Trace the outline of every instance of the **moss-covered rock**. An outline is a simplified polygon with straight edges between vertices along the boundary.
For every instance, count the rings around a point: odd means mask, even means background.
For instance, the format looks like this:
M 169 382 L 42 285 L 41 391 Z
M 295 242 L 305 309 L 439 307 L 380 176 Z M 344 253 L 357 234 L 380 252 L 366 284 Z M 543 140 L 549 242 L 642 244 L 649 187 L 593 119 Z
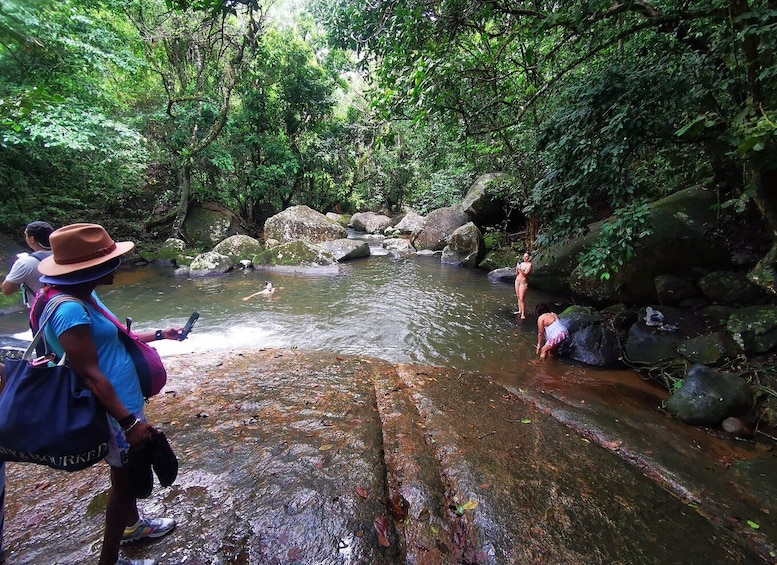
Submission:
M 746 278 L 745 274 L 732 271 L 713 271 L 700 278 L 698 284 L 704 296 L 712 302 L 745 306 L 757 304 L 764 296 L 761 289 Z
M 747 412 L 752 407 L 754 400 L 752 391 L 744 380 L 732 374 L 714 370 L 702 365 L 695 365 L 688 372 L 681 386 L 667 401 L 667 407 L 677 418 L 686 423 L 694 425 L 718 425 L 726 418 L 730 416 L 737 416 Z
M 738 352 L 738 348 L 729 335 L 723 332 L 715 332 L 713 333 L 694 337 L 686 340 L 679 345 L 677 350 L 679 354 L 688 359 L 691 363 L 715 366 L 735 356 Z
M 276 246 L 270 249 L 265 250 L 259 253 L 252 258 L 253 265 L 280 266 L 323 266 L 337 264 L 334 256 L 320 247 L 307 242 L 299 240 Z
M 589 235 L 542 252 L 535 257 L 532 281 L 533 286 L 552 293 L 565 294 L 570 293 L 601 304 L 623 301 L 631 303 L 647 303 L 655 301 L 657 297 L 655 282 L 657 276 L 668 274 L 679 276 L 694 276 L 699 270 L 724 269 L 731 266 L 730 253 L 724 241 L 710 238 L 707 227 L 715 223 L 716 194 L 701 188 L 695 187 L 678 192 L 651 205 L 650 222 L 654 234 L 639 240 L 633 256 L 607 281 L 583 277 L 578 266 L 580 254 L 590 247 L 604 222 L 591 224 Z
M 343 226 L 320 213 L 308 207 L 309 206 L 293 206 L 267 219 L 264 226 L 264 241 L 275 240 L 285 243 L 301 240 L 311 243 L 318 243 L 347 237 L 347 231 Z
M 230 236 L 244 231 L 240 219 L 235 213 L 221 205 L 213 203 L 204 203 L 190 209 L 183 227 L 184 235 L 189 242 L 198 249 L 211 249 L 226 238 Z
M 210 251 L 199 255 L 191 262 L 189 270 L 190 274 L 199 276 L 224 273 L 230 270 L 233 265 L 231 259 L 214 251 Z
M 502 268 L 511 268 L 514 276 L 515 267 L 519 260 L 516 251 L 508 247 L 504 247 L 502 248 L 487 250 L 484 258 L 477 267 L 486 270 L 491 271 Z M 488 243 L 486 243 L 486 247 L 488 248 Z
M 229 257 L 233 265 L 237 264 L 242 260 L 248 259 L 258 253 L 264 251 L 264 245 L 256 239 L 246 235 L 234 235 L 220 242 L 213 250 L 218 253 Z
M 747 353 L 761 353 L 770 351 L 777 346 L 777 306 L 752 306 L 733 311 L 727 322 L 727 331 L 743 351 Z

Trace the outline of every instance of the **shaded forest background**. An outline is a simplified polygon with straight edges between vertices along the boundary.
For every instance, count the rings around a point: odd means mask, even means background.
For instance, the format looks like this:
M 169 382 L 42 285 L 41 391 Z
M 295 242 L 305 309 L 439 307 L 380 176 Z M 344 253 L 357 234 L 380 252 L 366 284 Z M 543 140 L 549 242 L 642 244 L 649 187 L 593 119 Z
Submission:
M 291 205 L 304 204 L 320 211 L 428 212 L 457 202 L 480 173 L 503 172 L 508 176 L 490 189 L 505 201 L 505 224 L 491 227 L 491 243 L 542 249 L 585 232 L 590 221 L 612 217 L 596 244 L 581 257 L 580 265 L 590 277 L 608 278 L 652 229 L 646 221 L 649 202 L 690 186 L 704 186 L 717 192 L 721 219 L 777 234 L 777 166 L 774 98 L 777 87 L 777 3 L 773 0 L 599 1 L 423 0 L 389 1 L 325 0 L 262 2 L 251 0 L 62 0 L 0 0 L 0 233 L 19 239 L 25 223 L 44 218 L 56 226 L 76 221 L 103 222 L 115 235 L 145 242 L 178 235 L 191 205 L 215 201 L 237 212 L 249 233 L 259 233 L 265 219 Z M 775 292 L 775 241 L 749 275 L 753 281 Z

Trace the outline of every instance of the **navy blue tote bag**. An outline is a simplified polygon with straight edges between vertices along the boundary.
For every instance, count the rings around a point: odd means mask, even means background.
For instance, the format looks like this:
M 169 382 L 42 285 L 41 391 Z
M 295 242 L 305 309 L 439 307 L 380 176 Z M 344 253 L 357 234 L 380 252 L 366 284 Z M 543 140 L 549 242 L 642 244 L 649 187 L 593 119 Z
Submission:
M 106 413 L 102 406 L 65 361 L 55 364 L 44 359 L 30 359 L 42 334 L 47 318 L 43 323 L 22 359 L 6 359 L 4 365 L 4 385 L 0 395 L 0 460 L 35 463 L 66 471 L 77 471 L 95 464 L 107 455 L 107 444 L 110 431 Z

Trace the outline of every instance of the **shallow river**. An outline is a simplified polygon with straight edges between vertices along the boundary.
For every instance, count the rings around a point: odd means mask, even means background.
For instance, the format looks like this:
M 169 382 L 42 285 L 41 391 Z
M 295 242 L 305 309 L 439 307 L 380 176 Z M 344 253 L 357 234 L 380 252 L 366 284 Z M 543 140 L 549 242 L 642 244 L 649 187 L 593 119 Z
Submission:
M 173 269 L 151 266 L 121 269 L 113 286 L 97 288 L 100 296 L 118 317 L 132 316 L 135 329 L 154 329 L 170 325 L 182 326 L 192 311 L 199 311 L 201 316 L 189 338 L 183 342 L 157 342 L 162 355 L 193 352 L 206 355 L 208 351 L 254 348 L 299 348 L 378 357 L 393 362 L 415 362 L 480 371 L 509 381 L 523 363 L 533 358 L 537 329 L 532 315 L 522 325 L 515 314 L 516 300 L 512 284 L 490 282 L 485 272 L 442 265 L 438 256 L 396 257 L 386 253 L 377 243 L 371 243 L 372 254 L 369 258 L 346 262 L 334 268 L 317 268 L 305 272 L 258 270 L 244 270 L 206 278 L 191 278 L 174 274 Z M 29 339 L 24 312 L 0 316 L 0 342 L 7 342 L 7 336 Z M 527 298 L 527 311 L 532 312 L 535 304 L 552 297 L 530 288 Z M 261 289 L 269 279 L 278 290 L 270 297 L 243 298 Z

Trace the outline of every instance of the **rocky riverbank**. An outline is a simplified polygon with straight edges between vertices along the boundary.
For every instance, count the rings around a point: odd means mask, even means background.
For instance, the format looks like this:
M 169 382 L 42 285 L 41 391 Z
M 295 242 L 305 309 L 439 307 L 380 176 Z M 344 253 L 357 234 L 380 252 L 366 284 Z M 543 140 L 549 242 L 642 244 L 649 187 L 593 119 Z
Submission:
M 772 487 L 777 459 L 768 438 L 736 442 L 675 421 L 659 409 L 667 393 L 629 372 L 581 373 L 555 362 L 533 364 L 523 381 L 504 386 L 485 376 L 425 366 L 393 365 L 379 360 L 296 351 L 237 352 L 170 359 L 168 388 L 148 405 L 149 419 L 164 429 L 180 458 L 180 474 L 174 486 L 157 490 L 141 505 L 146 512 L 176 517 L 179 530 L 157 542 L 128 547 L 127 556 L 159 556 L 163 563 L 573 563 L 772 563 L 777 555 L 777 491 Z M 5 562 L 74 564 L 93 561 L 99 549 L 108 476 L 104 465 L 71 475 L 33 466 L 11 464 L 9 475 Z

